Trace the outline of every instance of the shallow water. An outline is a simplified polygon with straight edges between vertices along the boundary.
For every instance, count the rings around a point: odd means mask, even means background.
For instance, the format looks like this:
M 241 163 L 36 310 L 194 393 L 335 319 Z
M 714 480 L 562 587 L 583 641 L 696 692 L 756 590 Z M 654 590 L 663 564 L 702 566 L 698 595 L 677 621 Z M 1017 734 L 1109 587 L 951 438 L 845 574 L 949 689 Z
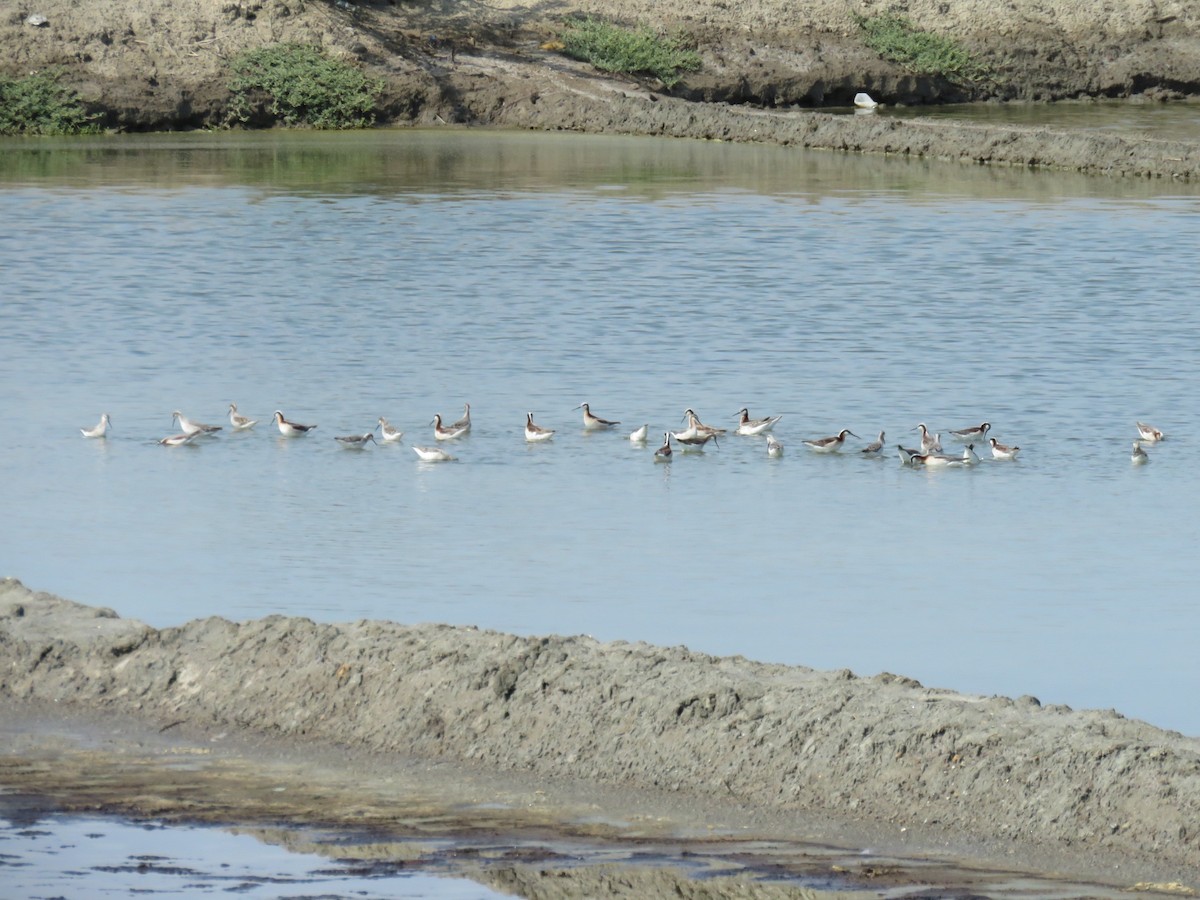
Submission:
M 1200 244 L 1200 190 L 1183 186 L 690 142 L 545 135 L 398 131 L 353 135 L 202 135 L 3 143 L 0 155 L 0 420 L 3 430 L 0 574 L 161 626 L 212 614 L 241 619 L 279 612 L 335 621 L 365 618 L 463 623 L 522 633 L 584 633 L 868 674 L 888 670 L 954 689 L 1116 710 L 1198 735 L 1200 715 L 1186 688 L 1200 680 L 1195 512 L 1199 319 L 1194 248 Z M 1023 447 L 1019 460 L 930 473 L 856 453 L 878 431 L 911 445 L 918 421 L 942 432 L 986 420 L 997 438 Z M 689 405 L 711 424 L 730 426 L 738 408 L 779 415 L 784 458 L 767 459 L 762 440 L 728 435 L 714 448 L 655 466 L 652 451 Z M 256 429 L 168 450 L 172 410 L 221 425 L 229 401 L 263 421 Z M 476 426 L 445 465 L 420 464 L 409 447 L 432 442 L 432 414 L 454 419 L 470 401 Z M 381 414 L 406 430 L 403 445 L 347 451 L 332 437 L 370 429 Z M 1137 418 L 1169 432 L 1144 468 L 1129 464 Z M 800 443 L 847 427 L 862 437 L 839 456 L 816 457 Z M 309 437 L 286 441 L 269 424 L 273 409 L 320 427 Z M 577 405 L 586 399 L 598 414 L 623 421 L 616 433 L 583 434 Z M 520 429 L 527 411 L 558 433 L 549 444 L 527 446 Z M 77 431 L 109 411 L 115 428 L 107 440 L 85 441 Z M 653 436 L 643 448 L 625 437 L 644 422 Z

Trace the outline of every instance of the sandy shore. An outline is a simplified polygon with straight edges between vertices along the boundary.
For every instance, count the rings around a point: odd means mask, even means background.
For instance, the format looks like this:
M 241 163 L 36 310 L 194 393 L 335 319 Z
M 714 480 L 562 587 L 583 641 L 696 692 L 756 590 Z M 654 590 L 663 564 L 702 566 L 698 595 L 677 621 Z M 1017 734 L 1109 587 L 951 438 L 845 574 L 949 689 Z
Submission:
M 993 867 L 1063 872 L 1121 888 L 1140 882 L 1200 884 L 1200 742 L 1107 712 L 1041 706 L 1034 698 L 979 697 L 926 688 L 904 677 L 781 667 L 640 644 L 600 643 L 585 637 L 525 638 L 473 629 L 366 622 L 331 626 L 279 616 L 241 623 L 212 618 L 162 630 L 29 589 L 12 579 L 0 583 L 0 692 L 9 747 L 0 784 L 38 794 L 57 807 L 228 822 L 395 823 L 398 810 L 483 804 L 500 812 L 462 814 L 454 828 L 537 829 L 610 838 L 681 836 L 707 822 L 725 834 L 854 847 L 910 858 L 931 856 Z M 638 823 L 636 828 L 579 825 L 584 821 Z M 283 795 L 274 789 L 283 777 L 295 785 Z M 206 765 L 179 768 L 180 756 Z

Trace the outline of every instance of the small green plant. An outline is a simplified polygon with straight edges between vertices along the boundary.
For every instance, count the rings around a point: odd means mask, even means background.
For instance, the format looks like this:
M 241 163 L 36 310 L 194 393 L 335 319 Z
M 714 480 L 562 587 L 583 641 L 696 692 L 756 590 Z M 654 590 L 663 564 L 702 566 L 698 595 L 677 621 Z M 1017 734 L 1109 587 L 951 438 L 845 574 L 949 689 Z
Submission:
M 265 111 L 273 119 L 287 125 L 331 129 L 363 128 L 374 124 L 376 101 L 383 89 L 383 81 L 370 79 L 354 66 L 328 57 L 318 47 L 295 44 L 281 44 L 247 51 L 232 60 L 234 75 L 229 86 L 233 95 L 230 105 L 230 120 L 242 124 L 261 119 Z
M 574 58 L 588 62 L 603 71 L 634 75 L 649 75 L 658 79 L 669 88 L 680 82 L 682 72 L 700 69 L 701 61 L 698 54 L 682 46 L 678 39 L 661 37 L 646 26 L 628 29 L 589 18 L 570 22 L 562 38 L 565 53 Z
M 952 82 L 973 83 L 986 79 L 989 75 L 987 68 L 954 40 L 919 29 L 903 16 L 891 14 L 872 17 L 856 16 L 856 22 L 863 32 L 866 45 L 882 57 L 905 67 L 914 73 L 941 76 Z
M 50 69 L 17 78 L 0 75 L 0 135 L 55 135 L 94 132 L 98 130 L 93 117 L 87 113 L 74 90 L 62 84 L 62 69 Z

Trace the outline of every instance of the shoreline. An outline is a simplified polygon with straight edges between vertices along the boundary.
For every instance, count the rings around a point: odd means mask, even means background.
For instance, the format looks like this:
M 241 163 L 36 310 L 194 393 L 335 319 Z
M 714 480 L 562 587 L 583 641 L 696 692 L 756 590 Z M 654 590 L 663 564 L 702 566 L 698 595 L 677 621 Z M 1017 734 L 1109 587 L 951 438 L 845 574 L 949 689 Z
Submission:
M 11 578 L 0 583 L 0 643 L 6 663 L 0 689 L 13 739 L 0 784 L 36 790 L 64 809 L 95 809 L 202 821 L 331 823 L 331 795 L 345 805 L 341 825 L 384 823 L 417 787 L 457 802 L 445 784 L 471 784 L 479 799 L 460 826 L 498 827 L 479 806 L 507 791 L 506 809 L 522 811 L 499 829 L 572 835 L 586 808 L 598 822 L 637 821 L 636 833 L 682 840 L 688 827 L 720 820 L 725 833 L 839 845 L 1009 870 L 1017 863 L 1127 889 L 1133 882 L 1180 883 L 1193 890 L 1200 865 L 1200 742 L 1104 711 L 1043 707 L 1033 698 L 978 697 L 928 688 L 889 673 L 868 678 L 620 642 L 605 645 L 583 637 L 520 638 L 476 629 L 366 622 L 333 626 L 280 616 L 240 623 L 211 618 L 160 631 L 103 610 L 33 592 Z M 231 752 L 232 792 L 178 790 L 181 754 L 189 779 Z M 327 800 L 297 802 L 289 813 L 278 805 L 279 759 L 290 760 L 293 776 Z M 336 767 L 349 755 L 370 775 L 348 787 Z M 100 773 L 108 793 L 94 794 L 70 771 Z M 600 825 L 584 836 L 627 841 L 631 830 Z M 167 780 L 157 788 L 145 782 L 155 771 Z M 116 735 L 110 722 L 132 723 Z

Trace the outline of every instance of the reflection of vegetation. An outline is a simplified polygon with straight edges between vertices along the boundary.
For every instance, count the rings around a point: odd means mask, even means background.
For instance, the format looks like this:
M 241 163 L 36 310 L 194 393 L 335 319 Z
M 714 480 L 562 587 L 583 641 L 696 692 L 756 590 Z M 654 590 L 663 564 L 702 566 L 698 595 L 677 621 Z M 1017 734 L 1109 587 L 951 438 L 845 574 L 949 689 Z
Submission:
M 863 32 L 866 45 L 885 59 L 898 63 L 914 73 L 941 76 L 952 82 L 973 83 L 985 79 L 989 74 L 987 68 L 954 40 L 919 29 L 904 17 L 893 14 L 872 17 L 856 16 L 856 22 Z
M 699 69 L 701 62 L 698 54 L 683 47 L 679 39 L 660 36 L 646 26 L 630 30 L 593 19 L 571 21 L 563 35 L 564 52 L 573 57 L 590 63 L 603 71 L 635 75 L 650 75 L 657 78 L 669 88 L 680 82 L 681 72 Z
M 260 48 L 242 54 L 231 62 L 235 75 L 229 86 L 233 96 L 230 106 L 230 120 L 243 124 L 268 119 L 288 125 L 304 125 L 325 129 L 366 128 L 375 122 L 375 103 L 383 88 L 382 81 L 368 79 L 360 70 L 349 64 L 328 58 L 315 46 L 284 44 Z
M 86 112 L 74 91 L 61 83 L 62 70 L 50 69 L 19 78 L 12 78 L 0 75 L 0 134 L 12 135 L 25 134 L 55 135 L 98 131 L 93 118 Z

